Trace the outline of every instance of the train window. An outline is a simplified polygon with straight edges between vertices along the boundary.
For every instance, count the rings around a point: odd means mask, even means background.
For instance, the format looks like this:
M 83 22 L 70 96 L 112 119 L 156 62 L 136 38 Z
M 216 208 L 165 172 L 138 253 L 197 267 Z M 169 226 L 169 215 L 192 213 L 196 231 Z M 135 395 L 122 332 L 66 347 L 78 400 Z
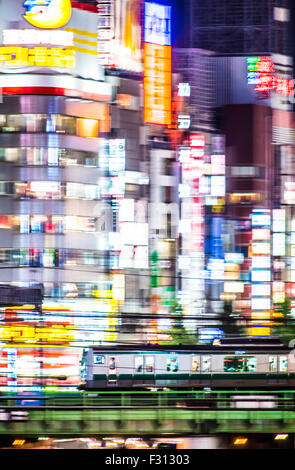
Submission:
M 269 356 L 269 372 L 277 372 L 277 356 Z
M 104 355 L 100 355 L 94 354 L 94 356 L 93 360 L 94 364 L 99 364 L 101 365 L 105 363 L 105 357 Z
M 146 372 L 153 372 L 154 370 L 154 357 L 152 356 L 147 356 L 145 362 L 145 366 Z
M 192 372 L 196 372 L 199 371 L 200 363 L 200 358 L 198 357 L 192 357 Z
M 167 371 L 176 372 L 178 371 L 178 358 L 174 356 L 173 357 L 169 357 L 167 360 Z
M 143 372 L 143 356 L 136 356 L 135 359 L 135 373 L 136 371 L 138 373 Z
M 116 368 L 116 362 L 114 357 L 110 357 L 112 358 L 109 358 L 109 370 L 115 370 Z
M 256 368 L 256 358 L 254 357 L 243 357 L 234 356 L 232 357 L 225 357 L 224 360 L 224 371 L 227 372 L 255 372 Z
M 203 356 L 202 359 L 202 372 L 209 372 L 211 368 L 211 357 L 209 356 Z
M 287 372 L 287 356 L 280 356 L 280 363 L 279 361 L 280 372 Z

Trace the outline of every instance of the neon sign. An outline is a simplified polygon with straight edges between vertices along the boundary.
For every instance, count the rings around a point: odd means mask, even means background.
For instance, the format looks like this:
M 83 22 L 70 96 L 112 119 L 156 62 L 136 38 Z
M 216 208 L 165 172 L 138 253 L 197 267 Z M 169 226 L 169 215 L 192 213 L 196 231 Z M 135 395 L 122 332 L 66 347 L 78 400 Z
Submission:
M 22 4 L 26 9 L 24 16 L 25 20 L 32 25 L 39 28 L 49 29 L 58 28 L 63 26 L 68 23 L 71 17 L 71 0 L 27 0 Z
M 171 34 L 170 30 L 171 16 L 171 7 L 167 7 L 162 5 L 146 2 L 145 7 L 145 33 L 144 56 L 144 81 L 145 103 L 145 121 L 156 124 L 171 125 Z
M 203 158 L 205 154 L 205 136 L 201 134 L 191 134 L 189 138 L 190 142 L 191 154 L 191 158 L 195 159 L 198 158 Z
M 189 115 L 178 115 L 178 129 L 187 129 L 189 128 L 191 123 L 191 119 Z
M 27 48 L 15 46 L 9 47 L 0 47 L 0 67 L 3 63 L 8 67 L 14 68 L 26 66 L 53 67 L 73 68 L 75 65 L 75 52 L 71 49 L 51 48 L 41 47 Z
M 247 57 L 247 80 L 249 85 L 255 85 L 255 90 L 262 93 L 266 93 L 272 90 L 276 91 L 276 92 L 285 96 L 290 96 L 294 94 L 293 80 L 286 78 L 273 75 L 276 73 L 275 66 L 270 57 L 256 57 Z
M 190 84 L 188 83 L 179 83 L 178 86 L 178 96 L 185 97 L 189 97 L 191 95 L 191 91 Z

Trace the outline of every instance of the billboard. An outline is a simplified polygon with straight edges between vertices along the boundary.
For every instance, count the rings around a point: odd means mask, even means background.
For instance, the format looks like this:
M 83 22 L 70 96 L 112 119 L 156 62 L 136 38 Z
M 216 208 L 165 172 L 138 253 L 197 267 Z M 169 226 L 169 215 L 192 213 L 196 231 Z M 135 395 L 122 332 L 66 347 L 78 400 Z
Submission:
M 40 28 L 58 28 L 63 26 L 68 23 L 71 16 L 72 9 L 71 4 L 71 0 L 27 0 L 22 4 L 26 10 L 24 15 L 24 19 L 29 23 L 34 26 Z
M 72 7 L 70 0 L 44 0 L 41 5 L 39 1 L 29 1 L 9 0 L 9 2 L 0 2 L 0 73 L 11 74 L 27 73 L 66 74 L 97 80 L 103 80 L 104 76 L 102 68 L 97 64 L 97 30 L 98 18 L 97 13 Z M 54 19 L 51 15 L 54 10 Z
M 271 89 L 276 91 L 276 92 L 285 96 L 290 96 L 294 94 L 293 79 L 277 75 L 276 69 L 274 63 L 270 57 L 265 57 L 258 56 L 254 57 L 247 57 L 247 81 L 249 85 L 255 85 L 255 90 L 260 93 L 269 93 Z

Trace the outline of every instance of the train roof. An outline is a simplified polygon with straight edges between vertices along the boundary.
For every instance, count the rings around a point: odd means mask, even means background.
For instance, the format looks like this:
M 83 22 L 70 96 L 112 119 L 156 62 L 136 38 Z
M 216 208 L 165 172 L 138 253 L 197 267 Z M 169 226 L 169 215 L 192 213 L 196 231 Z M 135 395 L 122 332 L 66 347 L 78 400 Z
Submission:
M 280 342 L 260 343 L 251 342 L 247 343 L 237 342 L 226 343 L 197 345 L 164 345 L 143 343 L 141 344 L 125 344 L 106 346 L 100 345 L 91 347 L 94 351 L 117 352 L 137 352 L 135 351 L 160 352 L 190 352 L 194 353 L 199 352 L 216 352 L 216 353 L 224 351 L 247 351 L 272 352 L 276 350 L 283 352 L 284 351 L 289 351 L 289 347 Z
M 258 337 L 252 336 L 250 337 L 240 337 L 222 338 L 219 340 L 221 345 L 231 345 L 235 344 L 248 345 L 280 345 L 284 346 L 284 345 L 279 337 Z

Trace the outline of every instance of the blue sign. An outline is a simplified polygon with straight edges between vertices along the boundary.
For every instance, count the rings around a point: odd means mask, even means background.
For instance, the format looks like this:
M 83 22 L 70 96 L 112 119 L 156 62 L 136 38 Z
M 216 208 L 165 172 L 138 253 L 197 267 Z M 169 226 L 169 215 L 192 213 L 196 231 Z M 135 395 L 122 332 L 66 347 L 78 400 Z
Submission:
M 202 328 L 199 330 L 200 336 L 200 342 L 206 343 L 215 341 L 214 340 L 214 339 L 223 338 L 224 336 L 224 331 L 218 328 Z
M 145 5 L 144 37 L 144 41 L 150 43 L 156 44 L 164 46 L 171 46 L 171 6 L 162 5 L 157 3 L 146 2 Z
M 271 225 L 271 219 L 270 215 L 266 214 L 253 214 L 252 212 L 251 216 L 252 222 L 252 227 L 267 227 Z

